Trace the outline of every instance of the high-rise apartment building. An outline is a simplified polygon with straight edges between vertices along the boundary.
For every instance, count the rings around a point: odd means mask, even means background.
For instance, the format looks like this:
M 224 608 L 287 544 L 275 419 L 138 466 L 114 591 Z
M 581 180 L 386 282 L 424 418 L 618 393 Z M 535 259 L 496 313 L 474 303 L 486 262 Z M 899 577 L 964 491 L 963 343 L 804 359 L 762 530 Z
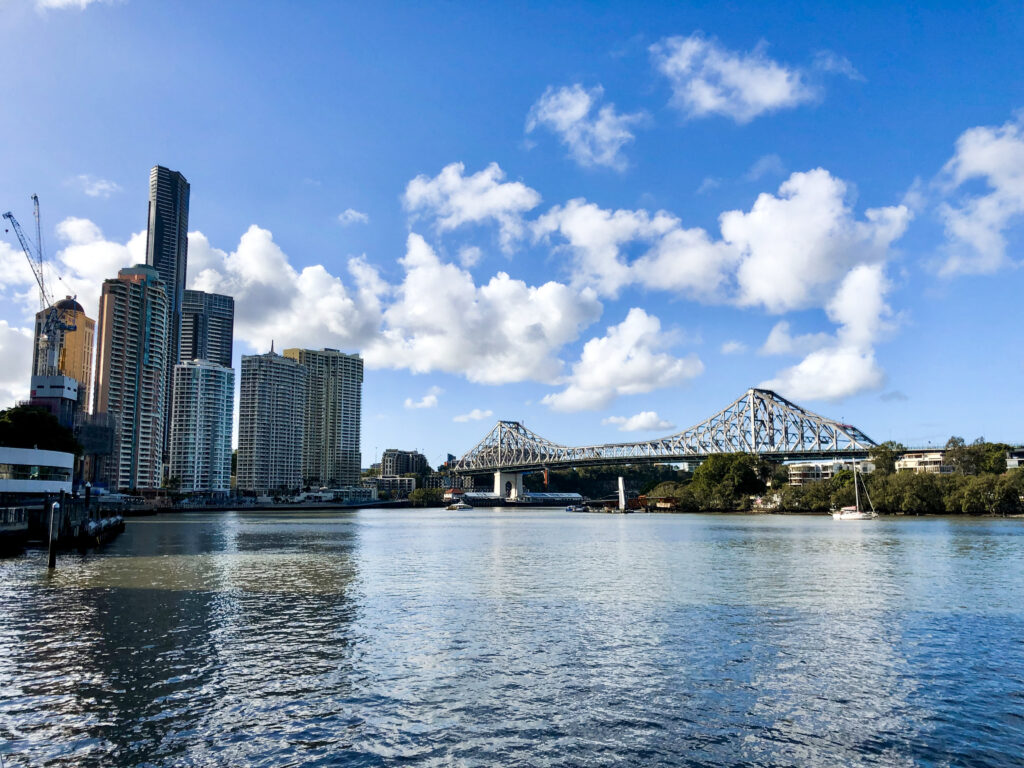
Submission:
M 151 168 L 150 177 L 146 257 L 146 264 L 156 269 L 165 286 L 168 302 L 168 326 L 165 379 L 168 396 L 172 392 L 174 366 L 180 359 L 181 314 L 185 288 L 187 259 L 187 241 L 190 185 L 182 174 L 158 165 Z M 164 445 L 169 440 L 170 399 L 166 403 Z
M 234 299 L 230 296 L 194 290 L 185 290 L 183 298 L 180 343 L 180 361 L 205 360 L 230 368 L 232 364 Z
M 234 369 L 204 360 L 190 360 L 175 365 L 169 460 L 170 477 L 182 492 L 201 492 L 226 493 L 230 491 L 233 418 Z
M 47 344 L 57 344 L 56 358 L 57 366 L 55 371 L 47 370 L 46 356 L 41 353 L 40 340 L 50 309 L 42 310 L 36 314 L 32 366 L 32 376 L 66 376 L 74 379 L 78 382 L 81 401 L 85 404 L 90 403 L 95 327 L 95 321 L 87 317 L 83 307 L 73 298 L 69 296 L 53 304 L 63 325 L 74 326 L 75 330 L 57 330 L 57 338 L 47 340 Z
M 426 458 L 422 453 L 415 451 L 407 451 L 389 448 L 384 451 L 381 461 L 381 475 L 387 477 L 399 477 L 406 474 L 428 474 L 431 470 Z
M 120 270 L 117 278 L 104 281 L 100 302 L 97 335 L 98 345 L 94 413 L 112 415 L 115 426 L 113 453 L 101 460 L 97 478 L 117 489 L 138 489 L 157 488 L 161 485 L 163 440 L 165 431 L 166 364 L 170 301 L 158 271 L 146 264 Z
M 261 493 L 282 489 L 295 490 L 302 486 L 303 409 L 305 394 L 306 368 L 293 360 L 276 354 L 272 350 L 264 355 L 242 355 L 241 362 L 239 420 L 239 436 L 236 475 L 237 490 Z
M 284 356 L 302 364 L 307 370 L 303 413 L 304 429 L 302 476 L 304 485 L 333 487 L 358 485 L 361 473 L 360 433 L 361 427 L 361 392 L 363 377 L 363 361 L 357 354 L 349 355 L 333 349 L 313 350 L 291 348 L 284 351 Z

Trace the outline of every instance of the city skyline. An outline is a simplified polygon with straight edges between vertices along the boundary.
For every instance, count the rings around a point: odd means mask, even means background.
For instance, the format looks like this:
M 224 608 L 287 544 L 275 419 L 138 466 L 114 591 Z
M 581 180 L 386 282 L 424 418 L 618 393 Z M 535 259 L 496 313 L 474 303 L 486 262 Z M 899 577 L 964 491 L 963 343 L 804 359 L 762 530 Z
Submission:
M 145 118 L 132 91 L 134 78 L 103 53 L 79 72 L 65 69 L 74 56 L 56 54 L 63 40 L 80 36 L 99 43 L 158 18 L 172 27 L 183 22 L 134 2 L 40 11 L 15 2 L 3 61 L 33 47 L 52 52 L 43 74 L 64 66 L 70 86 L 95 95 L 99 81 L 131 107 L 124 127 L 100 135 L 88 112 L 75 132 L 49 124 L 41 138 L 68 148 L 45 162 L 23 128 L 0 126 L 5 145 L 25 148 L 0 182 L 3 207 L 21 212 L 31 192 L 41 193 L 48 255 L 91 318 L 103 279 L 145 259 L 144 170 L 156 164 L 179 170 L 191 183 L 188 288 L 236 297 L 234 359 L 270 347 L 333 347 L 362 355 L 366 366 L 362 451 L 367 466 L 388 446 L 422 450 L 433 465 L 472 446 L 500 418 L 520 420 L 554 440 L 574 445 L 641 439 L 683 430 L 747 387 L 765 385 L 815 411 L 851 420 L 874 439 L 941 444 L 950 434 L 1010 441 L 1024 440 L 1024 415 L 1007 409 L 1024 366 L 1012 319 L 1023 278 L 1019 268 L 1024 96 L 1012 77 L 1023 12 L 997 3 L 984 18 L 965 10 L 865 10 L 854 25 L 837 9 L 810 20 L 785 6 L 742 13 L 652 5 L 640 19 L 621 7 L 530 10 L 497 33 L 486 9 L 462 9 L 458 23 L 415 9 L 380 55 L 406 45 L 401 61 L 430 61 L 422 70 L 373 71 L 361 37 L 374 38 L 389 11 L 369 11 L 342 29 L 335 10 L 319 7 L 283 26 L 283 47 L 294 55 L 278 77 L 246 54 L 223 9 L 207 20 L 225 39 L 223 50 L 173 52 L 186 76 L 166 87 L 201 108 L 223 103 L 199 129 L 160 104 Z M 12 373 L 0 385 L 5 406 L 28 393 L 19 361 L 31 356 L 32 279 L 9 237 L 0 244 L 6 308 L 0 312 L 0 352 Z M 240 96 L 188 75 L 187 54 L 211 72 L 230 71 Z M 297 43 L 333 28 L 339 41 L 313 55 Z M 246 98 L 260 116 L 263 135 L 230 111 Z M 269 85 L 302 79 L 321 66 L 290 102 Z M 10 104 L 32 115 L 36 97 L 15 83 Z M 556 30 L 586 19 L 593 34 L 563 42 Z M 457 51 L 458 66 L 430 59 L 430 44 Z M 270 35 L 274 13 L 254 25 L 254 36 Z M 902 68 L 894 74 L 886 56 L 899 51 Z M 322 91 L 316 112 L 303 105 Z M 298 109 L 301 127 L 283 122 Z

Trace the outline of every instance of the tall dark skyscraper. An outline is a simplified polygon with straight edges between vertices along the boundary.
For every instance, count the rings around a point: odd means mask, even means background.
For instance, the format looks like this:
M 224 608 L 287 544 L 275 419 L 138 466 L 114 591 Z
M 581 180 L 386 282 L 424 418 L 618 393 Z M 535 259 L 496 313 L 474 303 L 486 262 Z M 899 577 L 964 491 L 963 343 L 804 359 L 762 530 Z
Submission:
M 234 300 L 229 296 L 194 290 L 184 290 L 180 346 L 180 361 L 206 360 L 228 368 L 232 367 Z
M 165 358 L 166 393 L 164 423 L 167 427 L 163 439 L 164 448 L 168 445 L 174 366 L 179 362 L 182 307 L 186 280 L 188 220 L 190 185 L 182 174 L 159 165 L 151 169 L 150 180 L 146 263 L 156 269 L 166 290 L 169 301 L 167 347 Z

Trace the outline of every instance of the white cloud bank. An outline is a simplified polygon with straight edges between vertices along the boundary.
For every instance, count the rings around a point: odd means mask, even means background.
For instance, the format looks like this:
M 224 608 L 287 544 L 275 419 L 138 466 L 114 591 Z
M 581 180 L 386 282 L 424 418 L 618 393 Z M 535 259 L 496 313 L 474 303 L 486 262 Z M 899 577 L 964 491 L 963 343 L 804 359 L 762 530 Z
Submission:
M 668 421 L 659 417 L 655 411 L 643 411 L 630 417 L 611 416 L 602 420 L 603 425 L 618 425 L 619 431 L 628 432 L 660 430 L 669 430 L 674 429 L 675 425 Z
M 391 302 L 383 314 L 383 329 L 364 345 L 363 355 L 370 367 L 405 368 L 418 373 L 439 370 L 463 375 L 472 382 L 498 384 L 528 380 L 552 382 L 561 377 L 563 364 L 558 354 L 563 346 L 579 337 L 581 331 L 599 318 L 602 307 L 591 289 L 575 289 L 553 281 L 534 287 L 500 272 L 478 287 L 469 272 L 442 260 L 420 235 L 413 233 L 408 238 L 406 255 L 399 261 L 405 270 L 404 281 L 393 288 Z
M 544 127 L 556 134 L 568 148 L 571 157 L 583 167 L 603 166 L 622 171 L 626 168 L 627 162 L 621 151 L 624 146 L 632 142 L 635 137 L 631 129 L 645 120 L 644 113 L 625 114 L 616 112 L 614 104 L 596 107 L 603 97 L 603 89 L 600 85 L 588 91 L 580 84 L 555 89 L 551 85 L 529 111 L 525 132 L 530 133 L 539 127 Z
M 1024 111 L 1016 119 L 998 127 L 974 127 L 964 132 L 957 140 L 955 154 L 947 163 L 943 172 L 951 191 L 972 180 L 982 180 L 989 190 L 982 194 L 965 195 L 955 206 L 944 202 L 940 207 L 940 213 L 944 220 L 949 243 L 947 259 L 941 268 L 941 274 L 949 276 L 959 273 L 992 273 L 1008 264 L 1006 231 L 1014 220 L 1018 220 L 1024 212 Z
M 799 69 L 788 67 L 767 57 L 764 44 L 747 53 L 729 51 L 712 38 L 696 33 L 686 37 L 668 37 L 650 48 L 656 68 L 669 79 L 673 92 L 671 103 L 688 117 L 703 117 L 715 114 L 731 118 L 738 123 L 746 123 L 763 114 L 814 100 L 818 95 L 807 83 L 804 75 Z

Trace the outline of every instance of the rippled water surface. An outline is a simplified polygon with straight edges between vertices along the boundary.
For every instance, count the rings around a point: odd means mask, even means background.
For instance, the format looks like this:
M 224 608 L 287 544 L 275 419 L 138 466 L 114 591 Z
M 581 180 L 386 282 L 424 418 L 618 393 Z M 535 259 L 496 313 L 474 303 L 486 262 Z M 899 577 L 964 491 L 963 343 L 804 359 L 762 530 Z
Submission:
M 637 515 L 615 516 L 498 509 L 466 512 L 365 510 L 357 513 L 171 515 L 129 521 L 127 531 L 99 555 L 62 554 L 56 573 L 46 572 L 44 552 L 0 562 L 0 750 L 6 766 L 605 765 L 1021 765 L 1024 740 L 1024 520 L 895 519 L 860 523 L 793 517 Z

